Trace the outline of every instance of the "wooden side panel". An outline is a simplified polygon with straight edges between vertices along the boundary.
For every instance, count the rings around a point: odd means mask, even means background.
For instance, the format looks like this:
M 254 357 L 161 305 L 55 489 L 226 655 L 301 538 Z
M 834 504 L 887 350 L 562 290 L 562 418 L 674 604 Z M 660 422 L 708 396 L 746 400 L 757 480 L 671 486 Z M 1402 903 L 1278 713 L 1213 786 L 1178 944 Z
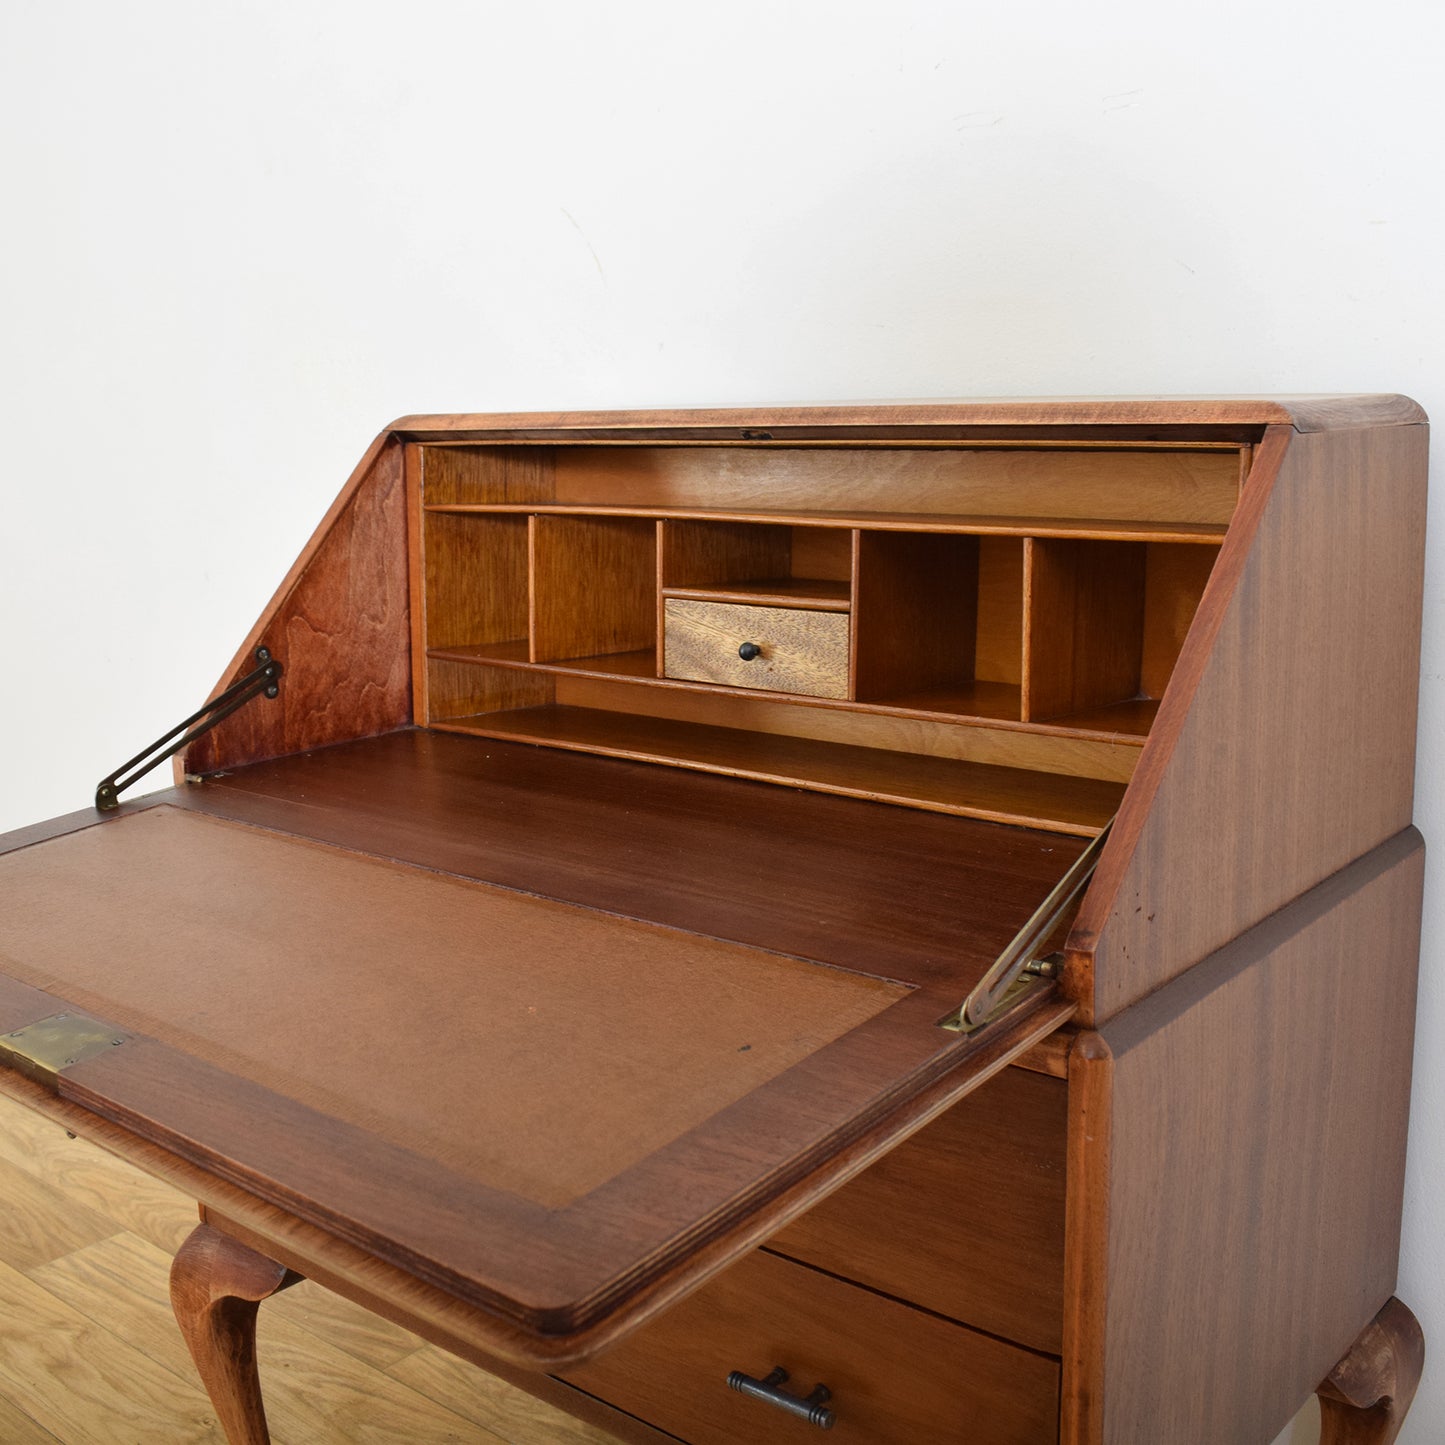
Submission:
M 462 516 L 428 513 L 424 519 L 424 602 L 426 646 L 435 648 L 477 645 L 526 639 L 528 628 L 528 520 L 522 516 Z
M 1272 431 L 1262 445 L 1104 858 L 1071 935 L 1068 983 L 1086 1013 L 1105 1020 L 1408 824 L 1412 806 L 1422 583 L 1427 434 L 1424 426 L 1306 435 Z
M 1167 1441 L 1174 1445 L 1269 1441 L 1281 1430 L 1390 1296 L 1395 1284 L 1403 1187 L 1424 851 L 1417 832 L 1409 828 L 1100 1030 L 1114 1057 L 1108 1239 L 1103 1442 Z
M 406 509 L 402 443 L 385 436 L 375 443 L 322 523 L 214 691 L 218 692 L 252 669 L 255 647 L 267 645 L 286 669 L 278 700 L 256 699 L 201 738 L 177 759 L 177 772 L 206 773 L 345 740 L 374 735 L 407 725 L 412 717 Z

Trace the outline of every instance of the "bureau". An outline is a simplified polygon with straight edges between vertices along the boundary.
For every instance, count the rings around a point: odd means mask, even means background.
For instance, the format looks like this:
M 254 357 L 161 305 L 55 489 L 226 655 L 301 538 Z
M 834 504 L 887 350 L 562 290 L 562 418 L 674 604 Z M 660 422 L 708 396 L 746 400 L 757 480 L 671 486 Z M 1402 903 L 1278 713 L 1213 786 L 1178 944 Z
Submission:
M 378 437 L 222 679 L 209 709 L 100 785 L 95 807 L 0 839 L 0 1088 L 193 1193 L 203 1216 L 171 1275 L 177 1317 L 231 1441 L 266 1440 L 253 1337 L 260 1301 L 304 1274 L 631 1441 L 757 1441 L 1182 1442 L 1266 1445 L 1316 1389 L 1331 1442 L 1393 1440 L 1418 1380 L 1424 1345 L 1395 1289 L 1424 849 L 1411 821 L 1425 491 L 1425 417 L 1404 397 L 937 403 L 737 411 L 403 418 Z M 179 742 L 173 787 L 130 797 L 145 763 Z

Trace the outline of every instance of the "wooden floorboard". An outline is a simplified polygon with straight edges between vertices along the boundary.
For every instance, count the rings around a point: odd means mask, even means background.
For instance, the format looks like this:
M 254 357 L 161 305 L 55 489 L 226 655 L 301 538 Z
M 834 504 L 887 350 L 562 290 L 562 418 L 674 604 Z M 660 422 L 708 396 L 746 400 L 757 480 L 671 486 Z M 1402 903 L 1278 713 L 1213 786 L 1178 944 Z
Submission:
M 224 1437 L 196 1378 L 168 1307 L 167 1280 L 171 1254 L 197 1221 L 194 1202 L 0 1095 L 0 1442 L 9 1445 L 164 1445 L 182 1441 L 224 1445 Z M 476 1445 L 605 1445 L 613 1439 L 307 1281 L 263 1305 L 259 1335 L 262 1374 L 274 1445 L 414 1445 L 472 1442 Z

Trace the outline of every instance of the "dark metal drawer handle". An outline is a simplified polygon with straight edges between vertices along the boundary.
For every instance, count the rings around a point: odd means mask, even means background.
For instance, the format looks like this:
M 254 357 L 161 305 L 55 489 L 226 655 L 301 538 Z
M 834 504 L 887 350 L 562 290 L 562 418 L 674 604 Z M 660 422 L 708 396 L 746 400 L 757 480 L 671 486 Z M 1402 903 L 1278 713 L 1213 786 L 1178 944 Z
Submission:
M 750 661 L 761 655 L 762 649 L 756 642 L 746 641 L 739 646 L 738 655 L 743 661 Z
M 745 1395 L 774 1405 L 824 1430 L 832 1429 L 835 1419 L 834 1413 L 824 1406 L 831 1397 L 831 1391 L 821 1383 L 805 1398 L 799 1398 L 787 1393 L 780 1388 L 789 1379 L 788 1372 L 781 1367 L 775 1367 L 765 1379 L 758 1380 L 740 1371 L 730 1372 L 727 1381 L 729 1388 Z

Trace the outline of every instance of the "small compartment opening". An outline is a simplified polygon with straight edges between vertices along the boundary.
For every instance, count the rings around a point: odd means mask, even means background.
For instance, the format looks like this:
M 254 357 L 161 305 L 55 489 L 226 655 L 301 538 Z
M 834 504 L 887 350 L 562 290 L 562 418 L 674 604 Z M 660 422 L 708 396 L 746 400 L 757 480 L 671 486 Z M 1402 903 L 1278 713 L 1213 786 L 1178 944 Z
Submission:
M 849 609 L 851 599 L 852 533 L 844 528 L 675 520 L 662 523 L 662 591 L 664 596 L 841 611 Z
M 546 514 L 530 518 L 530 661 L 539 662 L 635 654 L 655 666 L 657 635 L 656 577 L 656 523 L 649 519 Z
M 501 648 L 524 658 L 528 632 L 527 589 L 528 563 L 528 529 L 526 516 L 458 515 L 432 512 L 425 520 L 425 636 L 427 649 Z
M 1024 696 L 1026 720 L 1141 735 L 1149 731 L 1220 549 L 1215 545 L 1056 539 L 1028 539 L 1027 638 Z
M 934 713 L 1017 721 L 1021 714 L 1023 587 L 1022 538 L 919 533 L 863 531 L 859 535 L 855 621 L 855 695 L 858 700 Z

